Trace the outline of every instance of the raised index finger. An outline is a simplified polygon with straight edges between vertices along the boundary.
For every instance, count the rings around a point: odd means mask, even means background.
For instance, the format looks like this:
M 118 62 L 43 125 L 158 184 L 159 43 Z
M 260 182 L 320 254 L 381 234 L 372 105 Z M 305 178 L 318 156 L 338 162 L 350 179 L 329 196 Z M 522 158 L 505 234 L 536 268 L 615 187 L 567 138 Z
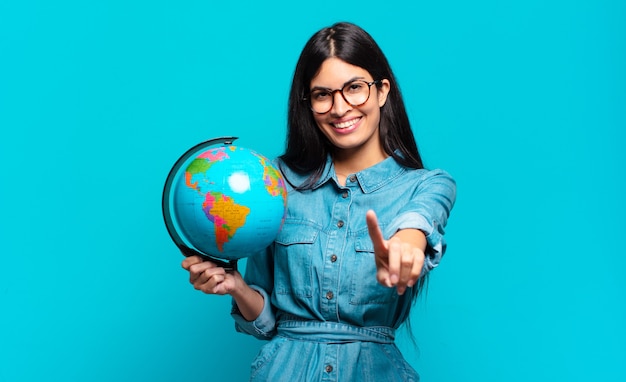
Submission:
M 374 246 L 375 254 L 379 255 L 386 252 L 386 246 L 384 238 L 381 230 L 378 224 L 377 216 L 373 210 L 368 210 L 366 214 L 366 221 L 368 228 L 369 234 Z

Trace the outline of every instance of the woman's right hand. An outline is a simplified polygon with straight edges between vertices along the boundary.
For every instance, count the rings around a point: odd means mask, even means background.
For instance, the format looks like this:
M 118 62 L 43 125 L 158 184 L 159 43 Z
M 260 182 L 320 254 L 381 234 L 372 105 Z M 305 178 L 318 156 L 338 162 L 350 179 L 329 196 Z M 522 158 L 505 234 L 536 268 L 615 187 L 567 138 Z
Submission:
M 228 294 L 233 297 L 238 307 L 241 314 L 246 320 L 251 321 L 255 320 L 260 314 L 264 306 L 264 299 L 261 294 L 247 285 L 238 271 L 226 272 L 224 268 L 219 266 L 212 262 L 205 260 L 198 256 L 191 256 L 184 259 L 181 266 L 188 271 L 190 275 L 190 282 L 196 289 L 208 294 L 223 295 Z
M 240 283 L 245 283 L 239 272 L 235 271 L 231 273 L 225 271 L 224 267 L 218 267 L 215 263 L 205 260 L 198 256 L 191 256 L 185 258 L 181 266 L 188 271 L 190 275 L 190 282 L 196 289 L 208 294 L 213 294 L 220 295 L 231 294 Z

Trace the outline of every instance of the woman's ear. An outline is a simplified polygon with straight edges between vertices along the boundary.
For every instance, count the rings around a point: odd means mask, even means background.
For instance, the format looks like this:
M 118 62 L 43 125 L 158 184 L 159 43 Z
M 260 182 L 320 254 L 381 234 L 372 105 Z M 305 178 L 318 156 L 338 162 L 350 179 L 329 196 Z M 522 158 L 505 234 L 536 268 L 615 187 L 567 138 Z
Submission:
M 390 83 L 388 79 L 382 79 L 380 87 L 377 87 L 378 101 L 379 107 L 383 107 L 386 102 L 387 98 L 390 88 Z

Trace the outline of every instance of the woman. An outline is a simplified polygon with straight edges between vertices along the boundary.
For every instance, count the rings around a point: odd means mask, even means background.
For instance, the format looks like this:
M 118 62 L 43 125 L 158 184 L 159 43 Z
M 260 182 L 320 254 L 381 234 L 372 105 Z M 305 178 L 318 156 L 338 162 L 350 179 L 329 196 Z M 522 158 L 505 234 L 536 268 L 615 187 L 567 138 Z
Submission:
M 353 24 L 339 23 L 314 34 L 304 48 L 296 66 L 289 101 L 287 149 L 277 162 L 288 184 L 288 205 L 285 225 L 274 243 L 265 252 L 248 258 L 245 279 L 238 272 L 230 273 L 197 257 L 189 257 L 182 262 L 195 288 L 210 294 L 230 294 L 233 298 L 233 315 L 238 330 L 268 341 L 252 365 L 251 381 L 417 381 L 420 377 L 404 359 L 394 343 L 394 331 L 408 319 L 411 306 L 428 272 L 438 264 L 445 250 L 443 230 L 455 199 L 455 182 L 442 170 L 424 170 L 397 83 L 385 56 L 369 34 Z

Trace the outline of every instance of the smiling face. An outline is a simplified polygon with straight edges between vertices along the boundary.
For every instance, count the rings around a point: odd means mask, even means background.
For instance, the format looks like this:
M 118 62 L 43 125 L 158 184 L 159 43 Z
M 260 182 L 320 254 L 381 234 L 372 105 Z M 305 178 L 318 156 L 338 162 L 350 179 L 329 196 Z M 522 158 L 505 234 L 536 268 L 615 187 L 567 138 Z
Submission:
M 349 64 L 337 58 L 331 57 L 323 62 L 316 76 L 312 78 L 309 89 L 341 89 L 348 83 L 355 80 L 362 80 L 368 82 L 376 80 L 381 80 L 380 86 L 371 85 L 369 99 L 363 104 L 359 106 L 353 106 L 346 102 L 340 92 L 333 92 L 334 102 L 330 111 L 323 114 L 312 113 L 317 125 L 335 148 L 334 153 L 334 159 L 345 159 L 358 155 L 360 161 L 367 166 L 377 163 L 386 157 L 379 138 L 380 108 L 385 104 L 390 85 L 388 79 L 375 79 L 363 68 Z

